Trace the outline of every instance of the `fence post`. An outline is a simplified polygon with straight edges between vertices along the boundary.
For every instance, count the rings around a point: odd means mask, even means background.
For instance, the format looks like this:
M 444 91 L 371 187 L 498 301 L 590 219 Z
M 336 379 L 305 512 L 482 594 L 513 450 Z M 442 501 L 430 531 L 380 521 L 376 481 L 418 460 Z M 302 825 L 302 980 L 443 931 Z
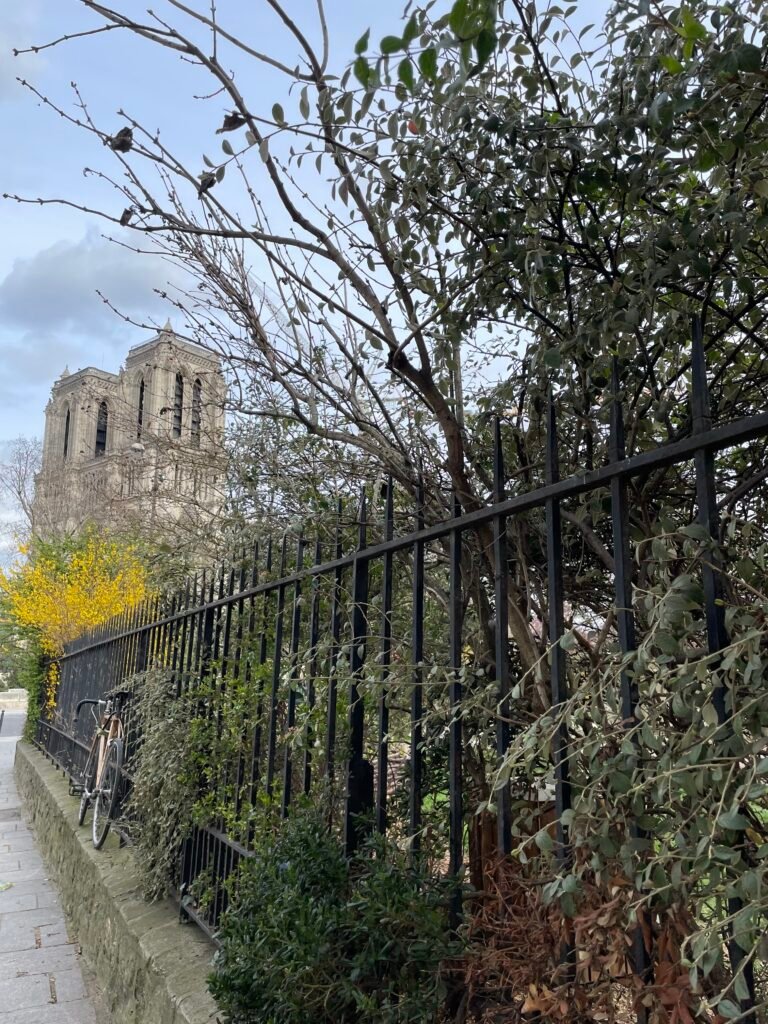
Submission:
M 143 629 L 142 627 L 137 639 L 135 670 L 137 674 L 146 671 L 148 662 L 149 638 L 149 626 Z M 146 621 L 146 608 L 142 605 L 139 622 L 144 628 Z
M 286 586 L 284 582 L 279 582 L 278 589 L 272 678 L 270 696 L 270 707 L 268 731 L 267 763 L 265 789 L 267 796 L 272 797 L 277 751 L 277 728 L 279 689 L 282 667 L 283 639 Z M 282 539 L 279 575 L 280 581 L 284 580 L 287 569 L 287 533 Z
M 629 507 L 626 481 L 621 476 L 611 478 L 611 507 L 614 560 L 614 587 L 618 638 L 622 656 L 636 649 L 635 622 L 633 608 L 632 581 L 632 561 L 629 533 Z M 609 443 L 609 460 L 613 465 L 621 462 L 626 456 L 623 409 L 620 398 L 620 377 L 618 359 L 615 355 L 612 362 L 612 398 Z M 646 947 L 643 929 L 639 923 L 632 933 L 631 961 L 634 971 L 644 985 L 651 984 L 653 979 L 651 952 Z M 637 680 L 623 668 L 619 676 L 623 725 L 626 730 L 634 730 L 637 724 L 636 709 L 638 698 Z M 647 834 L 633 820 L 630 824 L 630 836 L 634 839 L 647 839 Z M 645 1024 L 648 1018 L 648 1009 L 639 1002 L 637 1012 L 638 1024 Z M 633 743 L 638 744 L 637 734 L 633 731 Z M 642 907 L 637 915 L 646 914 Z
M 450 706 L 449 749 L 449 875 L 453 881 L 450 905 L 450 924 L 453 931 L 457 930 L 462 914 L 461 870 L 463 863 L 463 843 L 464 835 L 462 782 L 463 772 L 462 755 L 463 729 L 461 717 L 462 683 L 462 574 L 461 567 L 462 545 L 462 532 L 457 522 L 451 527 L 449 559 L 450 586 L 449 607 L 450 630 L 449 641 L 449 700 Z M 458 520 L 462 512 L 457 495 L 453 494 L 453 517 Z
M 545 512 L 548 588 L 548 613 L 547 618 L 552 708 L 553 714 L 563 714 L 568 698 L 568 687 L 566 675 L 566 653 L 560 642 L 564 633 L 563 562 L 561 512 L 559 499 L 550 497 L 545 500 Z M 561 720 L 554 730 L 551 744 L 555 785 L 556 841 L 555 855 L 559 872 L 564 874 L 570 870 L 572 859 L 568 829 L 563 820 L 563 813 L 571 807 L 569 731 L 565 721 Z M 551 485 L 559 481 L 559 464 L 556 411 L 551 390 L 547 407 L 547 438 L 545 466 L 547 484 Z M 573 979 L 574 951 L 570 935 L 561 943 L 561 958 L 568 980 Z
M 310 715 L 315 706 L 316 699 L 315 684 L 318 675 L 319 663 L 318 647 L 319 641 L 320 611 L 320 593 L 321 577 L 319 573 L 313 576 L 309 634 L 310 655 L 309 676 L 306 689 L 306 703 Z M 306 727 L 303 770 L 303 793 L 307 796 L 311 787 L 312 763 L 312 745 L 314 737 L 311 725 Z M 315 542 L 314 565 L 319 566 L 322 562 L 322 545 L 318 535 Z
M 411 735 L 410 750 L 411 776 L 409 818 L 409 829 L 411 840 L 410 850 L 413 857 L 417 856 L 421 848 L 423 755 L 422 744 L 424 634 L 425 550 L 424 541 L 420 539 L 415 542 L 413 549 L 412 608 L 412 674 L 411 711 Z M 423 480 L 420 473 L 416 491 L 416 530 L 421 532 L 425 526 Z
M 382 607 L 381 629 L 382 633 L 381 662 L 381 694 L 379 702 L 376 805 L 376 828 L 382 835 L 385 831 L 387 825 L 388 767 L 389 743 L 388 739 L 389 727 L 388 683 L 390 674 L 392 651 L 393 554 L 388 548 L 383 559 Z M 393 493 L 393 480 L 391 475 L 387 478 L 386 493 L 384 541 L 391 541 L 393 537 L 394 498 Z
M 711 654 L 716 654 L 729 645 L 722 594 L 721 557 L 716 549 L 719 539 L 719 523 L 713 450 L 701 447 L 697 450 L 694 457 L 698 521 L 705 529 L 712 548 L 702 562 L 702 578 L 708 649 Z M 706 359 L 703 341 L 703 327 L 701 318 L 695 316 L 692 326 L 692 379 L 691 396 L 692 432 L 694 436 L 711 429 L 710 399 L 706 373 Z M 728 950 L 733 976 L 742 973 L 748 994 L 747 998 L 738 1001 L 748 1024 L 753 1024 L 755 1017 L 756 994 L 753 962 L 734 935 L 733 926 L 727 928 L 728 937 Z M 727 707 L 725 688 L 723 682 L 717 682 L 711 699 L 718 719 L 720 742 L 727 741 L 730 730 L 728 723 L 733 711 Z M 735 919 L 745 905 L 739 897 L 729 897 L 728 902 L 729 916 Z
M 369 562 L 361 554 L 367 546 L 367 520 L 366 495 L 362 488 L 359 509 L 359 531 L 357 553 L 353 566 L 352 652 L 350 661 L 351 677 L 349 696 L 349 718 L 350 754 L 348 762 L 344 841 L 347 855 L 352 855 L 359 846 L 364 833 L 364 824 L 360 816 L 373 809 L 373 765 L 363 757 L 364 741 L 364 702 L 357 686 L 364 667 L 367 642 L 367 610 L 369 586 Z
M 326 769 L 329 785 L 333 786 L 335 767 L 335 753 L 337 702 L 337 666 L 340 646 L 341 628 L 341 599 L 343 570 L 338 564 L 335 570 L 331 604 L 331 648 L 329 662 L 329 674 L 326 739 Z M 342 502 L 339 498 L 337 505 L 335 534 L 334 557 L 337 562 L 341 559 L 343 551 L 341 529 Z
M 548 590 L 548 642 L 550 650 L 550 670 L 553 713 L 564 706 L 568 698 L 566 675 L 565 651 L 560 642 L 564 632 L 563 584 L 562 573 L 562 535 L 560 502 L 555 498 L 547 498 L 545 508 L 546 526 Z M 566 868 L 570 862 L 568 831 L 562 820 L 562 813 L 571 807 L 570 768 L 568 758 L 568 732 L 565 723 L 560 722 L 553 737 L 552 748 L 555 775 L 557 828 L 557 859 L 561 868 Z M 557 427 L 555 405 L 550 393 L 547 412 L 546 484 L 556 483 L 559 478 Z
M 510 721 L 511 711 L 508 652 L 508 561 L 506 527 L 507 521 L 505 515 L 499 514 L 493 518 L 493 545 L 495 569 L 495 676 L 498 704 L 496 731 L 496 752 L 500 766 L 507 754 L 510 741 L 511 729 Z M 505 781 L 494 795 L 497 806 L 497 840 L 500 854 L 503 858 L 511 852 L 511 807 L 509 782 Z M 493 465 L 494 483 L 493 502 L 498 505 L 505 499 L 505 478 L 500 419 L 496 417 L 494 432 L 494 460 Z
M 254 806 L 260 773 L 264 704 L 264 688 L 263 667 L 267 659 L 267 638 L 269 593 L 265 590 L 262 597 L 261 610 L 261 625 L 259 635 L 258 675 L 256 685 L 258 691 L 255 720 L 250 753 L 251 760 L 248 799 L 250 806 Z M 248 627 L 248 635 L 251 640 L 255 636 L 257 614 L 255 597 L 251 597 Z M 256 588 L 259 578 L 259 566 L 258 562 L 259 548 L 257 543 L 254 548 L 251 587 Z M 271 535 L 268 539 L 265 570 L 268 581 L 272 568 L 273 541 Z M 251 662 L 248 658 L 245 675 L 246 683 L 250 684 L 252 676 Z M 254 826 L 252 821 L 249 828 L 247 841 L 252 842 Z
M 290 658 L 291 662 L 287 703 L 286 739 L 284 753 L 283 788 L 281 808 L 281 817 L 287 817 L 292 795 L 292 776 L 293 770 L 292 747 L 292 735 L 296 722 L 297 692 L 299 673 L 299 651 L 301 632 L 302 585 L 300 575 L 303 569 L 304 553 L 306 542 L 301 536 L 298 540 L 295 569 L 297 576 L 294 586 L 290 650 Z

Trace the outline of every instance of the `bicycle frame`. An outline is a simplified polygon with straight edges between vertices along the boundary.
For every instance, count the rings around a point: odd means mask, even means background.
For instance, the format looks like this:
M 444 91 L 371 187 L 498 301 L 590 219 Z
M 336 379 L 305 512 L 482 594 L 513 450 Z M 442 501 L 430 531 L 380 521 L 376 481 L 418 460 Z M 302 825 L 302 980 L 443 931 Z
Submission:
M 109 743 L 114 739 L 123 737 L 124 732 L 121 720 L 112 700 L 93 702 L 99 705 L 104 704 L 104 710 L 101 712 L 83 773 L 82 790 L 90 800 L 96 792 L 103 768 Z M 94 756 L 96 760 L 96 770 L 93 776 L 95 785 L 92 791 L 86 789 Z

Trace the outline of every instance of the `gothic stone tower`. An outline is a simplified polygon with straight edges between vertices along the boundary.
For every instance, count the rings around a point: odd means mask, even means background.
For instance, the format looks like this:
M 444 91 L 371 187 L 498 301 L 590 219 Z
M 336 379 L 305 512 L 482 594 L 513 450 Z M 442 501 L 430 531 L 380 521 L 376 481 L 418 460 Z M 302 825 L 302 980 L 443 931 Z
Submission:
M 47 407 L 42 466 L 35 483 L 34 528 L 41 537 L 75 533 L 89 523 L 104 526 L 147 529 L 157 536 L 167 536 L 179 529 L 204 529 L 221 506 L 224 490 L 225 461 L 222 447 L 226 388 L 219 359 L 209 351 L 176 337 L 169 323 L 154 339 L 130 349 L 124 366 L 117 375 L 91 367 L 69 374 L 66 370 L 54 385 Z

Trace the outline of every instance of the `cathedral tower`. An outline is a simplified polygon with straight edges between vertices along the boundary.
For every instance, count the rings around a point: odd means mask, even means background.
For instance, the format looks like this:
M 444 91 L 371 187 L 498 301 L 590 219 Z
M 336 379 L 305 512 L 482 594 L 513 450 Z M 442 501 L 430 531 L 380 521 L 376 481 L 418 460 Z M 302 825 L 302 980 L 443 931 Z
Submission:
M 100 526 L 141 527 L 161 536 L 182 526 L 193 528 L 207 524 L 223 504 L 225 469 L 223 446 L 226 387 L 219 358 L 207 350 L 177 337 L 168 323 L 154 338 L 131 349 L 118 375 L 91 367 L 64 374 L 54 383 L 46 414 L 42 467 L 37 477 L 33 514 L 35 531 L 42 536 L 76 533 L 90 522 Z

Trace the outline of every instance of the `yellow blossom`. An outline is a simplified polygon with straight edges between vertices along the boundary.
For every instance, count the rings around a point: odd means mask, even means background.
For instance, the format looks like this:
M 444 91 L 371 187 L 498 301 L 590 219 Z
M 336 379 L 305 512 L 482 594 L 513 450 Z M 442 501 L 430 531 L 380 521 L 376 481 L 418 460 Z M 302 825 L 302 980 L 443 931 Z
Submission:
M 38 633 L 44 653 L 54 658 L 62 654 L 68 643 L 118 614 L 135 606 L 144 600 L 148 592 L 147 575 L 134 548 L 92 534 L 87 536 L 81 546 L 64 557 L 58 557 L 45 551 L 6 574 L 0 571 L 0 592 L 5 596 L 8 613 L 19 626 L 32 628 Z

